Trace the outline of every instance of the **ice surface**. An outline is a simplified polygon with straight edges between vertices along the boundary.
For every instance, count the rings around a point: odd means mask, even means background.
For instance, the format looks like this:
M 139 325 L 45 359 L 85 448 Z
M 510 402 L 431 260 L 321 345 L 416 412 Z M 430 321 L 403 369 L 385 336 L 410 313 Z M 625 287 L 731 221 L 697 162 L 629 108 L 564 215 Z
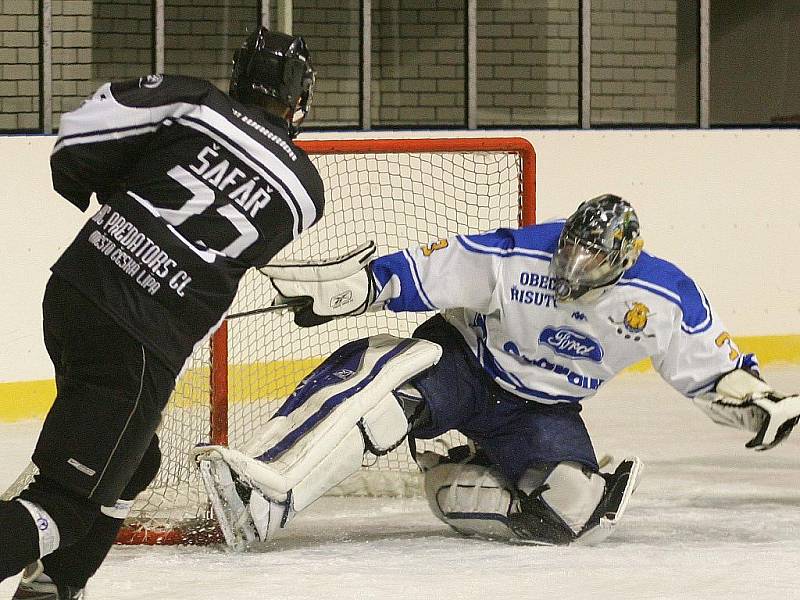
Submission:
M 586 403 L 584 415 L 599 454 L 609 453 L 618 460 L 635 452 L 646 462 L 643 480 L 614 536 L 598 547 L 540 548 L 466 539 L 454 534 L 430 515 L 424 500 L 358 499 L 324 498 L 299 516 L 284 537 L 255 553 L 235 555 L 218 548 L 115 548 L 90 585 L 92 600 L 240 600 L 439 599 L 443 600 L 508 598 L 519 599 L 744 599 L 751 600 L 800 598 L 800 583 L 796 576 L 800 554 L 800 430 L 785 444 L 763 454 L 744 449 L 747 433 L 718 427 L 653 375 L 625 375 L 608 384 L 598 396 Z M 39 423 L 0 424 L 0 488 L 4 489 L 24 466 L 35 440 Z M 784 367 L 764 371 L 768 380 L 780 390 L 800 391 L 800 369 Z M 0 598 L 10 597 L 14 582 L 0 583 Z

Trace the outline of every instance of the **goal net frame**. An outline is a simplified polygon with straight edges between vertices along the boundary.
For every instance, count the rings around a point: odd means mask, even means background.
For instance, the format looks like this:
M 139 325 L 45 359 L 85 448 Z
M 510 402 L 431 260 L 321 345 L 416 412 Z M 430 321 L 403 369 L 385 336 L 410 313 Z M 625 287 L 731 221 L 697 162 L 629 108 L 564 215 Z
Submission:
M 532 145 L 526 138 L 514 137 L 475 138 L 362 139 L 298 141 L 297 145 L 310 155 L 351 154 L 401 154 L 516 153 L 520 167 L 518 225 L 526 225 L 536 223 L 536 156 Z M 212 444 L 227 445 L 229 441 L 229 382 L 228 359 L 229 325 L 224 321 L 210 339 L 210 388 L 209 439 Z M 150 529 L 145 522 L 124 526 L 117 540 L 117 544 L 200 544 L 222 542 L 221 534 L 217 528 L 199 528 Z

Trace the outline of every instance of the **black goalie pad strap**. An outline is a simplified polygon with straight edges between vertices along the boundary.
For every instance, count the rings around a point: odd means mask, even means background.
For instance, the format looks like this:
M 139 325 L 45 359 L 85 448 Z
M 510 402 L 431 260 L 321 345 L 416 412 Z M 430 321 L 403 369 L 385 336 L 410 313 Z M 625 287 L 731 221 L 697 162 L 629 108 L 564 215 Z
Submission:
M 571 543 L 578 537 L 541 497 L 544 492 L 551 488 L 546 483 L 529 493 L 520 492 L 519 505 L 520 511 L 509 515 L 508 526 L 520 540 L 547 545 L 563 545 Z

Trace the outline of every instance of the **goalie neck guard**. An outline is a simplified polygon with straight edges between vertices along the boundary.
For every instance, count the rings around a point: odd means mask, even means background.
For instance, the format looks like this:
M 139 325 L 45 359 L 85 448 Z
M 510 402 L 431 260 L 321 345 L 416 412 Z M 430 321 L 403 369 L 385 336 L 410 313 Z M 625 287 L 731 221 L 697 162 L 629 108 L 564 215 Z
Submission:
M 311 105 L 315 76 L 309 52 L 303 38 L 277 32 L 273 32 L 262 26 L 248 37 L 242 47 L 235 52 L 229 90 L 229 96 L 246 104 L 252 103 L 259 104 L 259 96 L 273 98 L 288 109 L 287 126 L 290 136 L 295 137 Z
M 584 202 L 578 208 L 566 221 L 550 266 L 551 275 L 555 280 L 555 294 L 558 301 L 567 302 L 581 299 L 587 302 L 596 299 L 604 289 L 615 284 L 626 270 L 634 265 L 644 244 L 640 234 L 638 217 L 630 204 L 618 196 L 606 194 Z

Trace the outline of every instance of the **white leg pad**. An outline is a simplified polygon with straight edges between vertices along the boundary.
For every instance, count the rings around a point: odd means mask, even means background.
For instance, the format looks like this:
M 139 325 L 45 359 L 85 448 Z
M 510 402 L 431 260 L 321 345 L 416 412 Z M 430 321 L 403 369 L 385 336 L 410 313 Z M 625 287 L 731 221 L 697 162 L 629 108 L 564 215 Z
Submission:
M 363 416 L 360 425 L 367 442 L 367 446 L 370 451 L 377 455 L 385 454 L 399 445 L 406 437 L 409 426 L 405 413 L 395 397 L 390 393 Z
M 474 464 L 442 463 L 431 468 L 425 472 L 425 491 L 428 503 L 434 515 L 460 533 L 467 535 L 504 540 L 514 537 L 508 526 L 508 514 L 514 501 L 512 487 L 502 475 L 494 468 Z
M 517 482 L 521 495 L 516 512 L 509 515 L 511 526 L 522 542 L 545 545 L 573 543 L 588 545 L 599 543 L 610 534 L 625 512 L 629 500 L 638 483 L 642 468 L 641 461 L 635 456 L 622 461 L 613 473 L 605 476 L 587 470 L 574 462 L 562 462 L 551 468 L 529 468 Z
M 297 390 L 312 389 L 311 394 L 299 399 L 294 393 L 268 423 L 262 432 L 241 448 L 243 453 L 256 459 L 251 475 L 255 483 L 271 498 L 274 493 L 283 499 L 288 491 L 295 488 L 335 452 L 336 448 L 348 437 L 354 439 L 360 422 L 366 421 L 363 425 L 378 446 L 390 446 L 399 442 L 406 433 L 407 423 L 401 410 L 391 395 L 392 390 L 415 375 L 436 363 L 441 355 L 441 347 L 425 340 L 401 339 L 386 335 L 370 337 L 368 348 L 358 354 L 352 366 L 337 365 L 338 370 L 318 387 L 318 379 L 307 378 Z M 347 454 L 356 453 L 354 443 Z M 398 407 L 395 411 L 391 406 L 392 402 Z M 300 500 L 295 493 L 295 503 Z M 384 424 L 383 416 L 389 416 Z
M 289 504 L 288 510 L 295 512 L 305 508 L 332 487 L 360 468 L 365 448 L 381 453 L 398 445 L 406 436 L 408 424 L 402 409 L 391 392 L 412 377 L 436 363 L 441 355 L 441 347 L 425 340 L 396 338 L 388 335 L 380 335 L 349 344 L 304 379 L 259 434 L 243 445 L 240 451 L 216 446 L 197 447 L 192 453 L 196 460 L 217 458 L 225 461 L 241 480 L 260 492 L 269 501 Z
M 355 428 L 350 430 L 335 448 L 321 461 L 300 481 L 292 489 L 292 506 L 295 511 L 301 511 L 330 489 L 360 469 L 363 460 L 364 448 L 364 441 L 360 431 Z
M 580 464 L 569 462 L 558 463 L 550 472 L 530 468 L 519 481 L 518 486 L 523 491 L 528 492 L 546 483 L 550 488 L 541 493 L 541 498 L 560 519 L 577 535 L 584 527 L 594 512 L 603 497 L 605 486 L 605 479 L 597 473 L 586 473 Z

